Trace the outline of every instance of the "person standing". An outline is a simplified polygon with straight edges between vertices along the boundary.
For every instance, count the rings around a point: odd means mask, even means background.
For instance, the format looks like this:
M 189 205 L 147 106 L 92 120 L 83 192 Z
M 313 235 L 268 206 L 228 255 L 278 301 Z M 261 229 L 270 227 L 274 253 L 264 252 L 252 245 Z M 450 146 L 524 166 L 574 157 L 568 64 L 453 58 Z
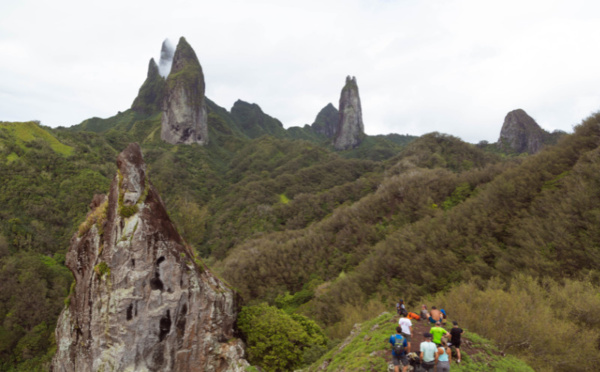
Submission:
M 453 327 L 450 331 L 451 339 L 451 344 L 455 347 L 457 355 L 457 359 L 456 362 L 459 363 L 461 362 L 461 354 L 460 350 L 461 342 L 461 336 L 464 331 L 462 330 L 464 329 L 459 328 L 458 325 L 457 321 L 453 321 Z
M 389 342 L 392 346 L 392 359 L 394 367 L 394 372 L 400 372 L 400 365 L 402 365 L 402 371 L 406 372 L 408 364 L 407 354 L 410 350 L 408 344 L 406 340 L 402 335 L 402 330 L 399 325 L 396 329 L 396 333 L 390 337 Z
M 450 348 L 448 347 L 446 339 L 441 339 L 441 346 L 437 348 L 436 358 L 437 360 L 437 372 L 449 372 L 450 370 L 451 355 Z
M 412 329 L 412 324 L 411 320 L 407 318 L 404 314 L 400 314 L 399 325 L 400 326 L 402 331 L 401 332 L 402 336 L 406 339 L 408 346 L 409 350 L 407 351 L 410 352 L 411 345 Z
M 437 346 L 441 346 L 441 338 L 449 333 L 443 328 L 442 327 L 440 321 L 436 322 L 435 326 L 430 329 L 430 332 L 433 336 L 433 341 Z
M 427 372 L 432 372 L 434 368 L 437 361 L 436 345 L 432 341 L 432 333 L 424 333 L 425 341 L 420 344 L 420 355 L 421 365 L 425 370 Z

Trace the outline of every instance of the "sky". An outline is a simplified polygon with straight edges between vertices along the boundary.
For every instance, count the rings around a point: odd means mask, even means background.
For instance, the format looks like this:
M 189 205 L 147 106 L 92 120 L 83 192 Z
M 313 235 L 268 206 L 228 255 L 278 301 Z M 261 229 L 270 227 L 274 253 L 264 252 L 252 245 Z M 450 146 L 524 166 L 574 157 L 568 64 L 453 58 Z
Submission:
M 572 132 L 573 126 L 600 109 L 600 2 L 575 0 L 566 1 L 408 0 L 307 0 L 290 2 L 283 0 L 155 1 L 9 0 L 0 2 L 0 121 L 20 121 L 39 120 L 44 126 L 70 126 L 92 117 L 108 118 L 130 107 L 145 79 L 150 58 L 159 60 L 162 41 L 167 37 L 175 45 L 183 35 L 197 54 L 205 75 L 207 97 L 229 111 L 236 99 L 258 104 L 264 112 L 280 120 L 286 128 L 311 124 L 320 110 L 330 102 L 337 106 L 346 75 L 357 77 L 366 133 L 370 135 L 393 133 L 419 135 L 435 131 L 454 135 L 468 142 L 497 141 L 506 113 L 521 107 L 545 129 Z

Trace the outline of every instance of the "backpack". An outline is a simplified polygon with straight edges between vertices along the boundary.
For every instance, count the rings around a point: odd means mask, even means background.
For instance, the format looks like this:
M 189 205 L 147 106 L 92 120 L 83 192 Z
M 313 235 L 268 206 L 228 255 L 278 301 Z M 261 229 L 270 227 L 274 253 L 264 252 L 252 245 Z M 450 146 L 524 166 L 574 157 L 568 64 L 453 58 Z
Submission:
M 397 335 L 394 335 L 395 341 L 396 342 L 392 345 L 392 349 L 395 355 L 397 356 L 401 356 L 405 351 L 404 343 L 404 339 L 405 338 L 401 337 L 398 339 Z

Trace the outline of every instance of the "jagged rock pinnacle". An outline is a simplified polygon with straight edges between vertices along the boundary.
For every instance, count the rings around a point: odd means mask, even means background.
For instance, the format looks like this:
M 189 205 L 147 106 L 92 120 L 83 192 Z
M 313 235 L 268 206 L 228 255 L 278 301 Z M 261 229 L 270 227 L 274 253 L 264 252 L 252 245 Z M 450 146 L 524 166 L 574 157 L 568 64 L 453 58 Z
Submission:
M 339 105 L 339 120 L 333 145 L 336 150 L 345 150 L 353 148 L 359 145 L 365 137 L 364 131 L 364 127 L 362 119 L 362 111 L 356 78 L 348 76 L 346 79 L 346 84 L 342 90 Z
M 59 318 L 56 330 L 57 350 L 52 363 L 53 371 L 204 371 L 243 371 L 248 364 L 243 358 L 244 352 L 243 342 L 235 337 L 234 326 L 239 306 L 239 296 L 196 260 L 168 217 L 163 202 L 149 180 L 139 145 L 132 144 L 118 156 L 118 173 L 112 181 L 109 196 L 95 196 L 86 220 L 72 238 L 66 261 L 76 280 L 66 306 Z
M 172 144 L 191 144 L 195 143 L 203 145 L 208 144 L 207 110 L 205 96 L 205 83 L 202 68 L 195 53 L 183 36 L 179 42 L 173 58 L 171 71 L 167 79 L 163 104 L 163 112 L 161 122 L 161 139 Z
M 160 111 L 161 106 L 164 98 L 165 80 L 160 76 L 158 67 L 152 58 L 149 63 L 147 77 L 140 89 L 138 95 L 135 99 L 132 105 L 132 110 L 149 115 Z
M 510 112 L 506 115 L 501 131 L 498 143 L 502 146 L 507 147 L 511 150 L 520 153 L 526 152 L 530 154 L 536 153 L 543 147 L 545 137 L 548 135 L 523 109 L 518 109 Z

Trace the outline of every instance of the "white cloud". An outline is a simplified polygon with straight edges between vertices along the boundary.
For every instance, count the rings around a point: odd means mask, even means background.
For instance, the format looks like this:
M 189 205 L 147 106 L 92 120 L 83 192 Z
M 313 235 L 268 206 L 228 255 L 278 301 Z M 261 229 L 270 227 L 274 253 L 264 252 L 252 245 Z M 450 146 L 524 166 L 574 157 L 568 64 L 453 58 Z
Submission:
M 506 112 L 522 107 L 545 128 L 567 130 L 599 107 L 599 55 L 594 48 L 600 36 L 598 4 L 587 1 L 389 1 L 343 0 L 298 2 L 225 0 L 217 2 L 201 1 L 106 1 L 93 3 L 70 0 L 44 1 L 27 0 L 0 5 L 0 47 L 4 52 L 0 64 L 0 120 L 40 120 L 47 125 L 72 125 L 92 116 L 107 117 L 130 106 L 145 78 L 149 58 L 158 59 L 162 41 L 168 37 L 175 43 L 183 35 L 195 50 L 204 69 L 208 97 L 228 110 L 237 98 L 259 104 L 265 112 L 281 120 L 286 127 L 311 123 L 320 109 L 330 102 L 336 105 L 347 74 L 358 77 L 366 132 L 372 134 L 396 132 L 415 134 L 437 131 L 453 134 L 473 143 L 481 140 L 496 141 Z

